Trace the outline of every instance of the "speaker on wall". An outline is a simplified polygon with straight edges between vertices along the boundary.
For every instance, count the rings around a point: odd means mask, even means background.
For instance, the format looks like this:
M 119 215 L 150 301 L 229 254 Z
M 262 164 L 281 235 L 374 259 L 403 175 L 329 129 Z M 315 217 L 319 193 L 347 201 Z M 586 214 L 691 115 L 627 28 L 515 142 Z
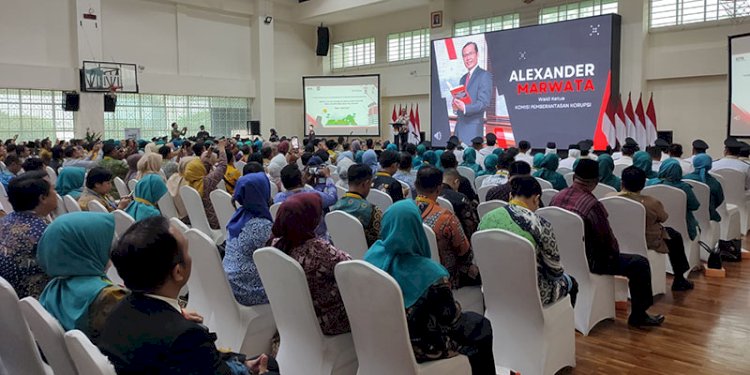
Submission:
M 64 96 L 63 109 L 66 111 L 78 111 L 80 104 L 80 94 L 76 92 L 64 92 Z
M 317 56 L 327 56 L 329 49 L 329 40 L 330 36 L 328 27 L 319 26 L 317 30 L 317 45 L 316 52 Z
M 670 131 L 657 131 L 657 138 L 662 139 L 667 142 L 667 143 L 672 144 L 673 138 L 673 131 L 669 130 Z
M 104 112 L 115 112 L 116 106 L 117 97 L 114 95 L 106 94 L 102 97 L 104 97 Z
M 250 134 L 253 135 L 261 135 L 260 125 L 260 121 L 256 120 L 250 120 L 252 121 L 248 121 L 250 126 Z

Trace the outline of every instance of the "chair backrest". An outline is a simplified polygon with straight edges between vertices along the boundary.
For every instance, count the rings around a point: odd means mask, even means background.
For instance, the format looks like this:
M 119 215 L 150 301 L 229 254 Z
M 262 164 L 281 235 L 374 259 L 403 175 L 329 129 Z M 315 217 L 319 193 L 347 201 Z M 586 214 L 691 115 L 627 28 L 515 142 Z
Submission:
M 67 213 L 67 209 L 65 203 L 63 199 L 59 194 L 55 193 L 57 198 L 57 207 L 55 211 L 54 212 L 54 217 L 58 217 L 66 213 Z
M 234 163 L 234 167 L 239 171 L 242 172 L 246 163 L 246 162 L 239 160 L 241 161 L 237 161 Z
M 564 176 L 565 174 L 573 172 L 572 169 L 565 167 L 560 167 L 555 171 L 560 174 Z
M 66 347 L 64 336 L 65 331 L 57 320 L 45 310 L 43 306 L 33 297 L 25 297 L 19 301 L 20 308 L 32 332 L 48 363 L 54 370 L 55 375 L 77 375 L 78 373 L 70 355 Z
M 43 375 L 52 373 L 43 362 L 34 339 L 20 308 L 17 294 L 8 281 L 0 276 L 0 336 L 4 342 L 0 347 L 0 357 L 2 361 L 2 365 L 8 374 L 22 374 Z
M 592 192 L 592 193 L 597 199 L 601 199 L 606 197 L 608 193 L 616 193 L 617 191 L 616 189 L 608 185 L 600 183 L 597 184 L 597 185 Z
M 746 204 L 745 191 L 745 175 L 738 171 L 731 169 L 717 169 L 719 170 L 714 170 L 710 173 L 723 177 L 724 183 L 722 185 L 725 198 L 727 203 L 737 205 L 743 208 Z
M 221 190 L 227 191 L 226 190 L 226 184 L 224 180 L 223 179 L 217 183 L 216 188 L 216 189 Z
M 553 189 L 553 185 L 550 182 L 539 177 L 536 177 L 536 179 L 539 183 L 542 189 Z
M 624 170 L 625 169 L 631 165 L 623 164 L 615 164 L 613 172 L 613 174 L 619 177 L 621 177 L 622 173 Z
M 98 201 L 96 200 L 92 200 L 88 203 L 87 207 L 90 212 L 95 212 L 106 213 L 110 212 Z
M 490 174 L 484 174 L 486 175 L 479 176 L 475 178 L 474 182 L 474 186 L 478 188 L 477 189 L 482 186 L 483 181 L 487 178 L 491 176 Z
M 392 198 L 388 194 L 376 189 L 371 189 L 367 197 L 367 201 L 378 207 L 384 213 L 393 203 Z
M 192 259 L 192 272 L 188 282 L 189 296 L 188 307 L 193 310 L 198 311 L 204 316 L 204 324 L 217 334 L 217 347 L 226 347 L 238 350 L 246 334 L 240 322 L 241 322 L 239 310 L 222 265 L 222 260 L 214 242 L 207 234 L 195 229 L 189 229 L 186 234 Z
M 339 199 L 343 197 L 347 191 L 347 189 L 340 185 L 336 184 L 337 194 L 337 196 Z
M 483 218 L 486 214 L 495 209 L 501 207 L 507 206 L 507 202 L 500 200 L 493 200 L 480 203 L 477 208 L 479 219 Z
M 216 189 L 209 194 L 209 197 L 212 203 L 220 225 L 221 230 L 226 230 L 227 224 L 236 210 L 232 202 L 232 196 L 224 190 Z
M 178 218 L 179 214 L 174 203 L 174 199 L 171 194 L 168 192 L 158 200 L 157 205 L 159 210 L 164 217 L 168 219 L 174 218 Z
M 432 228 L 426 224 L 423 223 L 423 228 L 429 244 L 431 255 L 432 260 L 436 261 L 436 262 L 440 263 L 440 258 L 436 235 Z
M 486 186 L 479 187 L 477 193 L 480 202 L 485 202 L 486 200 L 487 193 L 494 187 L 496 187 L 493 185 L 490 185 Z
M 271 205 L 269 209 L 273 219 L 275 220 L 280 206 L 281 206 L 282 203 L 273 203 L 275 204 Z
M 124 211 L 120 210 L 114 210 L 113 213 L 115 221 L 115 232 L 118 237 L 122 237 L 122 236 L 135 222 L 134 218 Z
M 182 232 L 184 235 L 190 228 L 186 224 L 179 219 L 179 218 L 174 217 L 169 219 L 170 224 L 171 226 L 176 228 Z
M 271 182 L 270 183 L 270 195 L 269 200 L 273 200 L 277 193 L 278 195 L 279 190 L 278 186 L 275 183 Z
M 88 338 L 84 333 L 78 330 L 73 330 L 65 333 L 64 336 L 65 343 L 75 365 L 78 370 L 79 374 L 96 375 L 116 375 L 114 368 L 110 362 Z
M 81 211 L 80 207 L 77 201 L 72 197 L 68 195 L 66 195 L 62 197 L 67 212 L 77 212 Z
M 622 253 L 643 255 L 642 256 L 647 257 L 647 244 L 645 235 L 646 223 L 645 219 L 646 215 L 645 207 L 640 203 L 634 200 L 624 197 L 614 196 L 600 199 L 608 214 L 608 221 Z
M 57 174 L 53 168 L 47 165 L 45 169 L 49 177 L 49 181 L 52 186 L 56 186 Z
M 366 262 L 357 260 L 340 262 L 335 268 L 335 276 L 349 319 L 359 367 L 358 374 L 376 374 L 417 375 L 417 366 L 409 336 L 402 293 L 400 287 L 390 275 Z
M 670 186 L 659 184 L 645 187 L 640 194 L 651 196 L 659 200 L 663 205 L 669 216 L 667 221 L 662 224 L 667 227 L 671 227 L 682 235 L 684 240 L 689 238 L 687 229 L 686 216 L 687 205 L 686 198 L 686 194 L 680 189 Z
M 584 233 L 584 222 L 577 214 L 559 207 L 545 207 L 537 210 L 536 214 L 545 219 L 552 225 L 559 252 L 562 265 L 566 272 L 574 277 L 580 284 L 587 283 L 590 277 L 590 271 L 585 250 Z
M 574 172 L 570 172 L 563 175 L 563 176 L 566 182 L 567 186 L 572 186 L 573 182 Z
M 362 223 L 355 217 L 343 211 L 332 211 L 325 216 L 325 223 L 332 240 L 336 248 L 346 252 L 354 259 L 363 259 L 365 253 L 368 249 L 367 243 Z
M 707 231 L 711 229 L 709 208 L 710 194 L 710 189 L 708 185 L 702 182 L 693 180 L 683 180 L 693 187 L 693 191 L 700 204 L 699 210 L 694 211 L 694 215 L 702 231 Z
M 135 186 L 136 186 L 139 180 L 137 179 L 132 179 L 127 182 L 127 186 L 129 190 L 131 192 L 135 190 Z
M 313 305 L 312 298 L 305 273 L 298 262 L 274 247 L 265 247 L 254 251 L 253 257 L 264 288 L 269 300 L 279 334 L 284 337 L 284 341 L 281 345 L 281 350 L 286 351 L 291 347 L 287 353 L 294 353 L 294 361 L 315 363 L 320 361 L 315 348 L 322 347 L 324 338 Z
M 462 176 L 463 176 L 468 179 L 471 184 L 472 188 L 476 191 L 476 187 L 475 182 L 476 178 L 476 174 L 473 169 L 463 166 L 458 166 L 457 168 L 457 172 Z
M 541 199 L 545 207 L 550 205 L 551 201 L 559 192 L 558 190 L 554 189 L 543 189 L 541 197 Z
M 210 236 L 212 236 L 212 231 L 208 221 L 202 199 L 198 191 L 191 187 L 191 186 L 180 186 L 180 196 L 183 201 L 189 217 L 192 228 L 197 229 Z
M 128 195 L 129 195 L 130 191 L 128 187 L 123 180 L 119 177 L 115 177 L 113 180 L 117 191 L 120 197 L 124 197 Z
M 441 197 L 438 197 L 437 200 L 438 205 L 443 208 L 448 210 L 452 213 L 455 213 L 454 208 L 451 202 L 445 198 Z
M 476 232 L 472 237 L 472 246 L 475 256 L 476 263 L 482 273 L 483 292 L 485 296 L 485 314 L 493 323 L 502 322 L 515 316 L 525 316 L 524 323 L 529 325 L 528 329 L 519 332 L 530 332 L 543 324 L 542 306 L 537 281 L 537 265 L 535 248 L 529 241 L 522 237 L 504 230 L 492 229 Z

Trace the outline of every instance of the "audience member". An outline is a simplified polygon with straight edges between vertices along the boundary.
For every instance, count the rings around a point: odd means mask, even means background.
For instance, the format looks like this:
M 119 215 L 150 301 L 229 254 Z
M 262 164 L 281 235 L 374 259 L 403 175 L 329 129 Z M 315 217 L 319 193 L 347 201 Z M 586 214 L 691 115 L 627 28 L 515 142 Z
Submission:
M 386 150 L 381 153 L 379 161 L 380 169 L 375 174 L 372 184 L 372 188 L 383 192 L 389 195 L 394 203 L 404 198 L 404 191 L 400 182 L 392 176 L 396 173 L 399 167 L 400 156 L 397 152 L 388 150 Z
M 242 175 L 242 173 L 234 167 L 235 159 L 234 154 L 228 149 L 226 149 L 227 165 L 225 174 L 223 179 L 225 183 L 225 189 L 231 196 L 234 192 L 235 186 L 238 180 Z
M 689 163 L 693 164 L 693 158 L 697 155 L 701 154 L 705 154 L 706 150 L 710 147 L 704 141 L 700 139 L 697 139 L 692 142 L 692 155 L 684 160 L 688 162 Z
M 181 158 L 178 167 L 178 172 L 174 174 L 168 179 L 167 184 L 168 192 L 172 197 L 179 219 L 186 223 L 189 223 L 187 211 L 180 195 L 180 187 L 188 185 L 188 184 L 185 178 L 185 174 L 188 164 L 198 158 L 194 156 L 186 156 Z
M 145 176 L 149 174 L 160 174 L 161 170 L 162 162 L 162 156 L 158 153 L 153 153 L 146 153 L 138 160 L 137 167 L 138 171 L 135 178 L 139 180 Z
M 335 205 L 331 207 L 331 211 L 339 210 L 347 213 L 358 219 L 364 228 L 364 232 L 368 247 L 372 245 L 378 238 L 380 232 L 382 213 L 379 208 L 366 200 L 371 188 L 373 176 L 371 171 L 368 167 L 361 164 L 354 164 L 349 169 L 347 173 L 348 179 L 348 190 L 344 195 Z
M 669 147 L 668 151 L 669 157 L 678 160 L 681 166 L 683 173 L 688 174 L 692 173 L 693 171 L 692 163 L 682 159 L 683 149 L 682 145 L 677 143 L 672 143 Z
M 84 158 L 82 150 L 72 145 L 67 147 L 64 152 L 64 161 L 61 167 L 81 167 L 86 169 L 90 169 L 98 165 L 98 162 L 102 160 L 104 154 L 98 151 L 102 148 L 102 142 L 96 142 L 92 149 L 90 154 Z
M 638 150 L 638 145 L 633 139 L 628 137 L 625 141 L 625 144 L 621 146 L 622 155 L 619 159 L 614 162 L 615 165 L 623 165 L 630 166 L 634 164 L 634 156 Z
M 161 176 L 154 174 L 149 174 L 139 180 L 134 189 L 133 194 L 133 201 L 128 204 L 125 210 L 134 220 L 140 221 L 153 216 L 157 216 L 161 215 L 158 205 L 159 200 L 169 191 Z M 122 206 L 122 200 L 119 205 Z
M 692 186 L 682 181 L 682 171 L 678 160 L 667 158 L 661 165 L 657 178 L 649 180 L 647 186 L 662 184 L 677 188 L 685 192 L 687 200 L 686 218 L 687 227 L 690 240 L 694 240 L 697 235 L 698 223 L 693 214 L 700 206 L 700 204 L 692 190 Z
M 531 154 L 532 150 L 529 142 L 525 140 L 521 140 L 518 144 L 519 153 L 515 156 L 514 160 L 519 161 L 524 161 L 531 165 L 533 164 L 533 157 Z
M 540 168 L 534 173 L 534 177 L 539 177 L 551 183 L 553 188 L 559 191 L 567 187 L 567 183 L 562 175 L 557 172 L 559 165 L 559 157 L 555 154 L 547 154 L 543 156 L 540 164 Z
M 304 193 L 316 193 L 322 199 L 322 205 L 321 216 L 318 221 L 319 225 L 315 232 L 318 237 L 328 238 L 327 229 L 323 215 L 327 212 L 329 208 L 335 204 L 338 198 L 335 186 L 331 189 L 327 187 L 324 191 L 319 191 L 304 184 L 302 173 L 296 165 L 286 165 L 281 172 L 281 181 L 286 191 L 280 192 L 274 197 L 274 203 L 282 203 L 297 194 Z
M 481 137 L 476 137 L 472 139 L 472 147 L 475 151 L 476 160 L 476 164 L 480 166 L 480 170 L 484 163 L 484 155 L 482 155 L 480 151 L 484 148 L 484 139 Z
M 646 175 L 648 179 L 656 178 L 657 174 L 652 168 L 652 161 L 651 157 L 648 152 L 643 151 L 639 151 L 634 154 L 633 159 L 632 165 L 642 170 Z
M 473 148 L 467 148 L 463 153 L 463 161 L 459 166 L 467 167 L 473 170 L 477 175 L 482 169 L 476 161 L 476 150 Z
M 252 173 L 262 173 L 266 174 L 261 164 L 257 162 L 253 161 L 250 161 L 246 163 L 246 164 L 243 168 L 243 176 Z
M 660 157 L 659 157 L 658 161 L 662 162 L 669 158 L 669 156 L 667 152 L 670 145 L 667 141 L 661 138 L 657 138 L 654 143 L 654 147 L 659 150 Z M 654 160 L 657 160 L 655 157 Z
M 460 176 L 460 181 L 459 186 L 457 191 L 463 194 L 471 201 L 477 205 L 479 204 L 479 198 L 473 187 L 471 182 L 465 176 Z M 458 163 L 456 158 L 455 153 L 449 152 L 444 152 L 440 159 L 441 165 L 444 170 L 453 169 L 457 169 Z M 484 179 L 489 181 L 492 177 Z
M 614 174 L 614 162 L 610 155 L 606 154 L 600 154 L 597 161 L 599 170 L 599 182 L 605 185 L 607 185 L 613 188 L 617 191 L 620 191 L 621 187 L 621 182 L 619 177 Z
M 56 182 L 56 191 L 61 197 L 68 195 L 77 200 L 82 194 L 86 170 L 81 167 L 64 167 L 60 172 Z
M 564 159 L 559 162 L 558 168 L 566 168 L 572 170 L 574 164 L 580 156 L 580 147 L 576 144 L 572 144 L 568 146 L 568 156 Z
M 510 181 L 517 176 L 531 176 L 531 168 L 526 162 L 520 161 L 515 161 L 510 164 L 507 172 L 509 176 L 507 182 L 496 186 L 492 188 L 487 192 L 486 201 L 493 200 L 501 200 L 506 202 L 510 202 L 511 188 Z
M 16 154 L 9 154 L 5 157 L 4 162 L 6 169 L 0 172 L 0 183 L 2 183 L 4 188 L 7 190 L 9 185 L 9 182 L 18 175 L 22 168 L 22 164 L 20 160 Z
M 226 171 L 227 163 L 225 148 L 226 140 L 220 140 L 218 143 L 218 162 L 213 168 L 208 154 L 211 152 L 206 152 L 200 159 L 196 159 L 187 164 L 185 172 L 185 179 L 188 185 L 195 189 L 201 197 L 208 221 L 212 229 L 220 229 L 219 223 L 210 198 L 210 193 L 215 190 L 222 179 Z
M 447 199 L 452 205 L 454 212 L 458 219 L 467 238 L 470 238 L 476 232 L 479 221 L 477 210 L 477 204 L 469 199 L 463 194 L 457 191 L 460 185 L 460 175 L 457 170 L 453 169 L 446 169 L 443 173 L 442 187 L 440 193 L 440 197 Z M 489 156 L 495 156 L 493 153 Z
M 486 158 L 488 156 L 493 153 L 495 149 L 497 149 L 496 143 L 497 139 L 497 136 L 493 133 L 487 133 L 485 137 L 485 140 L 486 146 L 477 152 L 481 155 Z
M 662 155 L 661 151 L 658 147 L 654 146 L 649 146 L 645 148 L 651 159 L 651 167 L 654 172 L 658 172 L 662 163 Z
M 410 194 L 412 198 L 416 197 L 416 189 L 414 185 L 415 179 L 416 179 L 415 174 L 412 174 L 412 159 L 410 155 L 405 152 L 401 152 L 398 167 L 398 171 L 393 174 L 393 178 L 408 185 Z M 440 164 L 439 159 L 438 160 L 438 164 Z
M 718 180 L 709 173 L 712 168 L 712 158 L 706 154 L 698 154 L 693 156 L 691 168 L 693 168 L 693 172 L 683 176 L 683 179 L 698 181 L 704 183 L 708 186 L 710 191 L 709 208 L 710 221 L 721 222 L 721 217 L 717 210 L 717 208 L 721 206 L 725 199 L 722 186 Z
M 121 151 L 114 142 L 108 142 L 103 145 L 102 149 L 103 159 L 99 162 L 99 166 L 109 170 L 112 175 L 120 178 L 126 181 L 125 179 L 128 173 L 128 166 L 122 159 L 122 155 Z
M 159 153 L 162 157 L 162 165 L 161 169 L 167 179 L 177 172 L 179 168 L 178 164 L 173 160 L 173 153 L 170 147 L 165 145 L 159 148 Z
M 132 155 L 131 155 L 126 158 L 126 162 L 128 166 L 128 171 L 126 176 L 124 182 L 128 183 L 131 179 L 135 179 L 138 173 L 138 163 L 143 155 L 137 153 Z
M 493 154 L 488 154 L 484 159 L 484 169 L 480 171 L 477 175 L 477 177 L 485 175 L 493 175 L 497 172 L 498 156 Z
M 497 170 L 495 174 L 488 177 L 483 180 L 481 187 L 501 185 L 507 183 L 509 176 L 509 168 L 514 159 L 514 154 L 510 152 L 503 154 L 499 159 L 498 166 Z
M 287 159 L 287 154 L 290 150 L 290 145 L 288 141 L 282 141 L 277 147 L 278 153 L 270 160 L 268 168 L 268 172 L 271 177 L 271 182 L 275 184 L 281 184 L 280 177 L 281 169 L 285 167 L 288 164 Z
M 113 175 L 109 170 L 102 167 L 95 167 L 90 170 L 86 176 L 85 186 L 78 200 L 79 207 L 83 211 L 89 211 L 88 204 L 92 201 L 96 201 L 106 208 L 109 213 L 117 209 L 124 209 L 130 202 L 129 197 L 123 197 L 118 204 L 110 194 L 112 187 L 112 183 Z
M 750 164 L 746 163 L 739 159 L 739 156 L 742 146 L 740 142 L 733 138 L 729 138 L 724 141 L 725 148 L 724 153 L 724 157 L 714 162 L 713 163 L 713 170 L 727 169 L 731 169 L 742 173 L 745 177 L 745 181 L 744 190 L 750 190 Z
M 27 157 L 21 165 L 21 169 L 26 172 L 45 170 L 45 165 L 42 159 L 37 157 Z

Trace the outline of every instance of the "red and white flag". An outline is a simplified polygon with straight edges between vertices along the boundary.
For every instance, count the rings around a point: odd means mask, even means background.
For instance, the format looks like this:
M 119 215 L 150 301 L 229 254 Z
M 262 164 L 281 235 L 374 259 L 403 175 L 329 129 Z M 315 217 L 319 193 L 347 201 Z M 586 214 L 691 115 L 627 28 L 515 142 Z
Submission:
M 653 92 L 650 98 L 646 112 L 646 126 L 648 137 L 649 144 L 653 145 L 658 137 L 656 115 L 654 106 L 653 101 Z
M 619 142 L 621 146 L 625 144 L 625 140 L 627 137 L 627 131 L 624 112 L 621 95 L 619 95 L 614 119 L 615 121 L 616 137 Z
M 413 105 L 409 110 L 409 117 L 408 130 L 409 134 L 408 137 L 409 143 L 416 144 L 420 144 L 419 138 L 419 134 L 416 128 L 416 123 L 414 114 L 414 110 Z
M 421 142 L 421 123 L 419 115 L 419 111 L 418 102 L 417 104 L 415 114 L 415 125 L 417 133 Z
M 398 118 L 397 116 L 395 103 L 394 105 L 392 115 L 392 122 L 396 122 Z
M 628 100 L 625 110 L 625 122 L 627 131 L 626 136 L 631 138 L 637 142 L 638 142 L 638 137 L 635 125 L 635 117 L 632 104 L 631 97 L 630 93 Z
M 614 101 L 610 98 L 607 105 L 602 124 L 602 131 L 607 139 L 607 143 L 610 147 L 614 148 L 616 144 L 616 137 L 615 112 L 615 108 Z
M 647 131 L 646 128 L 644 110 L 642 100 L 642 93 L 638 101 L 635 112 L 635 124 L 638 136 L 637 142 L 643 147 L 651 145 L 648 141 Z

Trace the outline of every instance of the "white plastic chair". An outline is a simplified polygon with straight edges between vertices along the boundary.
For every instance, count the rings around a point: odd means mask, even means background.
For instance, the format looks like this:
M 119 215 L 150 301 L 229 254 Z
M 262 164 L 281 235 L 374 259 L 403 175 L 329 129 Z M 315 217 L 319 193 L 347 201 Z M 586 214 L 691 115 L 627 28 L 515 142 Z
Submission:
M 78 373 L 71 357 L 66 347 L 64 336 L 65 331 L 57 320 L 45 310 L 43 306 L 33 297 L 25 297 L 19 301 L 20 308 L 32 332 L 48 363 L 54 370 L 55 375 L 77 375 Z
M 567 186 L 572 186 L 574 177 L 574 172 L 570 172 L 563 175 L 563 176 L 566 182 Z
M 620 252 L 624 254 L 633 254 L 640 255 L 648 259 L 650 267 L 652 291 L 653 296 L 666 293 L 666 255 L 648 249 L 645 235 L 646 221 L 646 210 L 642 204 L 629 198 L 615 196 L 600 199 L 608 214 L 608 221 L 619 246 Z
M 162 215 L 163 216 L 168 219 L 174 218 L 178 218 L 179 214 L 177 211 L 174 201 L 174 199 L 171 194 L 168 192 L 162 196 L 157 203 L 158 208 Z
M 698 239 L 690 240 L 688 233 L 686 219 L 686 212 L 687 208 L 686 199 L 686 194 L 681 190 L 677 188 L 665 185 L 653 185 L 644 188 L 641 194 L 651 196 L 661 201 L 669 216 L 668 220 L 662 225 L 672 228 L 681 234 L 690 269 L 685 274 L 686 277 L 693 268 L 700 266 L 700 261 Z M 667 271 L 673 273 L 671 265 L 667 260 Z
M 130 191 L 128 187 L 123 180 L 119 177 L 115 177 L 113 180 L 117 191 L 120 197 L 124 197 L 128 195 L 129 195 Z
M 253 355 L 269 352 L 271 339 L 276 330 L 270 305 L 243 306 L 236 302 L 223 268 L 219 253 L 213 241 L 204 233 L 196 229 L 190 229 L 186 233 L 193 262 L 192 272 L 188 282 L 190 297 L 188 303 L 189 308 L 198 312 L 204 317 L 204 324 L 217 335 L 216 347 L 229 348 L 233 351 Z
M 553 185 L 548 181 L 538 177 L 535 177 L 536 179 L 539 183 L 542 189 L 542 190 L 547 189 L 553 189 Z
M 488 174 L 484 174 L 486 175 L 479 176 L 475 178 L 474 182 L 474 186 L 477 187 L 481 187 L 484 180 L 492 175 Z
M 62 198 L 59 194 L 55 193 L 57 198 L 57 206 L 54 212 L 53 213 L 53 217 L 56 218 L 68 212 L 67 211 L 67 210 L 64 202 Z
M 225 237 L 223 230 L 215 230 L 211 228 L 207 218 L 205 209 L 200 195 L 197 190 L 196 190 L 190 186 L 180 186 L 180 196 L 183 201 L 189 217 L 192 228 L 199 230 L 211 237 L 217 245 L 218 244 L 222 243 Z
M 347 189 L 337 184 L 336 186 L 337 192 L 337 197 L 340 199 L 346 194 L 347 190 Z
M 304 270 L 297 261 L 275 248 L 266 247 L 254 251 L 253 257 L 271 305 L 276 325 L 282 338 L 276 359 L 279 363 L 280 372 L 292 374 L 301 374 L 310 373 L 323 375 L 338 374 L 357 374 L 357 360 L 351 333 L 329 336 L 323 335 L 314 309 L 309 287 Z
M 392 198 L 388 194 L 376 189 L 371 189 L 366 199 L 367 201 L 376 206 L 384 213 L 393 203 Z
M 732 204 L 728 204 L 726 200 L 717 208 L 717 212 L 721 215 L 720 230 L 720 239 L 727 240 L 739 239 L 742 235 L 741 230 L 741 219 L 739 210 L 737 206 Z M 726 191 L 726 182 L 722 176 L 709 172 L 721 185 L 723 191 Z
M 536 254 L 533 245 L 527 240 L 515 234 L 502 230 L 493 229 L 476 232 L 472 237 L 475 258 L 482 274 L 486 308 L 485 315 L 492 323 L 493 335 L 493 351 L 496 364 L 505 366 L 526 374 L 550 375 L 567 366 L 575 367 L 575 351 L 574 314 L 569 295 L 545 307 L 542 306 L 538 287 Z
M 325 223 L 334 245 L 339 249 L 346 252 L 354 259 L 363 259 L 368 248 L 363 226 L 357 218 L 343 211 L 333 211 L 325 215 Z
M 548 221 L 553 227 L 562 265 L 565 272 L 575 278 L 579 285 L 579 291 L 576 305 L 574 309 L 576 329 L 585 336 L 602 320 L 615 318 L 614 276 L 610 275 L 601 275 L 590 272 L 585 250 L 584 235 L 584 224 L 581 218 L 576 214 L 559 207 L 546 207 L 537 210 L 536 214 Z
M 431 259 L 440 264 L 440 258 L 436 235 L 432 229 L 429 225 L 423 223 L 423 227 L 425 234 L 427 238 L 431 253 Z
M 410 186 L 406 183 L 400 180 L 397 180 L 400 184 L 404 193 L 404 197 L 408 198 L 412 196 L 411 194 L 412 194 Z
M 614 168 L 613 173 L 615 176 L 621 177 L 622 173 L 624 170 L 625 169 L 631 165 L 621 164 L 615 164 Z
M 564 167 L 560 167 L 555 171 L 560 174 L 564 176 L 565 174 L 572 173 L 573 171 L 572 169 Z
M 216 190 L 221 190 L 226 191 L 226 184 L 224 180 L 223 179 L 217 183 Z
M 718 242 L 720 233 L 719 232 L 719 223 L 713 222 L 710 219 L 709 207 L 710 203 L 710 189 L 708 185 L 699 181 L 691 180 L 683 180 L 687 183 L 692 186 L 695 195 L 700 203 L 700 206 L 698 210 L 694 212 L 694 215 L 699 224 L 701 241 L 703 242 L 713 249 Z M 700 251 L 699 255 L 702 261 L 708 261 L 708 252 L 704 251 Z
M 559 192 L 558 190 L 554 189 L 543 189 L 542 192 L 541 199 L 545 207 L 550 205 L 551 201 Z
M 273 199 L 279 191 L 279 189 L 277 185 L 275 183 L 271 182 L 270 185 L 271 189 L 270 190 L 270 195 L 269 200 L 273 200 Z
M 90 200 L 87 206 L 89 212 L 93 212 L 106 213 L 110 212 L 98 201 L 96 200 Z
M 443 208 L 449 210 L 450 212 L 455 214 L 454 208 L 451 202 L 445 198 L 441 197 L 438 197 L 437 200 L 438 205 Z
M 4 342 L 0 347 L 0 370 L 5 370 L 8 375 L 20 374 L 27 375 L 53 375 L 52 369 L 43 362 L 34 339 L 20 308 L 17 294 L 8 281 L 0 276 L 0 336 Z
M 478 214 L 480 220 L 488 213 L 493 210 L 497 208 L 503 207 L 508 205 L 508 203 L 504 201 L 500 200 L 490 200 L 492 201 L 487 201 L 479 204 L 477 208 Z
M 349 318 L 359 366 L 357 375 L 438 375 L 471 374 L 471 369 L 467 357 L 460 355 L 451 358 L 420 363 L 416 362 L 410 341 L 401 289 L 394 279 L 388 274 L 364 261 L 354 260 L 338 263 L 335 269 L 336 280 Z
M 244 167 L 246 164 L 246 162 L 242 161 L 236 161 L 234 164 L 234 166 L 238 171 L 243 172 Z
M 592 193 L 596 198 L 600 200 L 603 198 L 607 197 L 607 194 L 614 193 L 618 192 L 617 191 L 616 189 L 608 185 L 600 183 L 597 184 L 597 185 L 592 192 Z
M 745 190 L 745 175 L 738 171 L 731 169 L 717 169 L 719 170 L 714 170 L 710 173 L 721 176 L 725 182 L 722 186 L 724 190 L 724 194 L 727 204 L 735 205 L 739 211 L 741 222 L 741 231 L 744 235 L 750 228 L 750 221 L 748 218 L 750 211 L 748 208 L 748 203 Z
M 475 184 L 476 176 L 476 174 L 473 169 L 463 166 L 458 166 L 457 168 L 457 172 L 462 176 L 468 179 L 470 183 L 473 190 L 477 192 L 477 188 Z
M 275 220 L 280 206 L 281 206 L 282 203 L 273 203 L 275 204 L 271 205 L 269 209 L 273 219 Z
M 57 174 L 53 168 L 47 165 L 45 169 L 49 177 L 49 181 L 52 186 L 56 186 Z
M 62 197 L 67 212 L 77 212 L 81 211 L 80 207 L 78 203 L 74 198 L 69 195 L 66 195 Z
M 494 185 L 490 185 L 488 186 L 483 186 L 479 188 L 477 194 L 479 198 L 480 203 L 486 202 L 486 198 L 488 191 L 495 187 Z
M 174 227 L 184 234 L 190 229 L 186 224 L 179 219 L 175 217 L 175 218 L 169 218 L 170 226 Z
M 216 214 L 222 231 L 226 231 L 227 224 L 236 210 L 235 206 L 232 202 L 232 196 L 224 190 L 217 189 L 208 194 L 214 208 Z
M 120 210 L 114 210 L 113 213 L 115 221 L 115 233 L 119 239 L 135 222 L 134 218 L 124 211 Z
M 116 375 L 115 369 L 109 361 L 89 339 L 84 333 L 78 330 L 72 330 L 64 333 L 64 338 L 66 346 L 77 369 L 79 374 L 94 375 Z
M 127 186 L 129 191 L 132 192 L 135 190 L 135 186 L 136 186 L 139 180 L 137 179 L 132 179 L 127 182 Z

